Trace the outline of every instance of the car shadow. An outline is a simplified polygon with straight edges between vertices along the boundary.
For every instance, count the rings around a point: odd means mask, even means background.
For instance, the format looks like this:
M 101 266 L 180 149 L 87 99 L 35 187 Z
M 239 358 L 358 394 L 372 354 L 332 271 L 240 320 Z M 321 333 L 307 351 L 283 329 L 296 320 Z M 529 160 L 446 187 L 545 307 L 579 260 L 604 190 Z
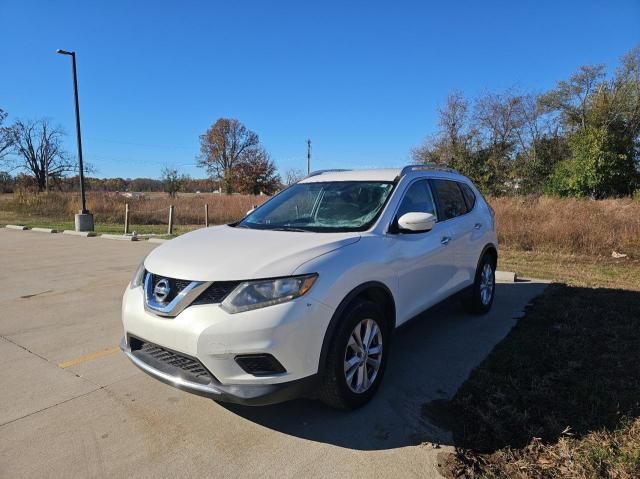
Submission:
M 355 411 L 340 411 L 329 408 L 318 401 L 302 399 L 265 407 L 250 407 L 227 404 L 220 405 L 244 419 L 288 435 L 358 450 L 377 450 L 397 448 L 429 442 L 437 444 L 453 444 L 452 435 L 447 426 L 446 411 L 434 418 L 432 409 L 425 415 L 424 404 L 450 399 L 473 370 L 509 332 L 532 299 L 541 293 L 547 285 L 535 282 L 498 284 L 494 305 L 490 313 L 479 317 L 465 314 L 457 300 L 448 300 L 411 320 L 396 331 L 393 341 L 392 352 L 383 383 L 377 394 L 369 404 Z

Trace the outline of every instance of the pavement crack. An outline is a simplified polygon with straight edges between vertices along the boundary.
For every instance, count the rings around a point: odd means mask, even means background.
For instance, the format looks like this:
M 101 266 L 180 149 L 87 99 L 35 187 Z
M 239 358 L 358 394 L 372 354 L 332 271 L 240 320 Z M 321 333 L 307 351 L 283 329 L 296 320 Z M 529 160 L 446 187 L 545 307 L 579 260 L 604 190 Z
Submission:
M 14 341 L 8 337 L 3 335 L 0 335 L 1 338 L 20 348 L 29 353 L 37 357 L 50 363 L 52 362 L 48 360 L 48 359 L 36 353 Z
M 95 389 L 74 397 L 61 401 L 57 403 L 38 410 L 17 418 L 11 420 L 4 423 L 0 424 L 0 428 L 2 428 L 13 423 L 29 417 L 39 413 L 77 399 L 82 398 L 89 395 L 106 388 L 106 386 L 100 386 Z
M 104 387 L 91 380 L 86 377 L 79 374 L 70 369 L 63 368 L 58 364 L 39 354 L 16 342 L 12 340 L 8 337 L 0 334 L 0 338 L 1 338 L 14 345 L 29 353 L 42 360 L 52 365 L 89 383 L 100 388 Z

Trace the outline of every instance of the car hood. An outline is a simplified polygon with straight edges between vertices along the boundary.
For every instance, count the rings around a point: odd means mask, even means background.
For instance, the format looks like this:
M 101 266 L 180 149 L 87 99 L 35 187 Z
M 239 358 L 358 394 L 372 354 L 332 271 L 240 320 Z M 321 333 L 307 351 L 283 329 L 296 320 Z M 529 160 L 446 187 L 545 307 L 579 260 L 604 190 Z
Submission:
M 361 236 L 357 233 L 326 233 L 275 231 L 232 227 L 225 225 L 200 229 L 178 237 L 161 245 L 150 253 L 145 260 L 145 268 L 152 273 L 173 278 L 196 281 L 215 281 L 238 280 L 284 276 L 290 275 L 302 264 L 314 258 L 358 241 Z

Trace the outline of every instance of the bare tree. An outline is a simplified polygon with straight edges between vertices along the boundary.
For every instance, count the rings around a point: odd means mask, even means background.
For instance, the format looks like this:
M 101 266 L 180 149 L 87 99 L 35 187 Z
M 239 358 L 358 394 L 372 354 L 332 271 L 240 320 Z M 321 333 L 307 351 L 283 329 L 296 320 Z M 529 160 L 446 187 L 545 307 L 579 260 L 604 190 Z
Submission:
M 556 88 L 547 93 L 541 98 L 541 102 L 547 109 L 559 111 L 564 124 L 568 129 L 572 130 L 577 127 L 584 130 L 588 124 L 589 103 L 592 97 L 592 93 L 601 85 L 605 77 L 605 70 L 604 65 L 597 65 L 593 66 L 582 66 L 577 73 L 573 74 L 567 81 L 562 81 L 558 82 Z
M 293 168 L 287 170 L 285 177 L 285 184 L 288 186 L 293 184 L 304 178 L 305 175 L 302 170 Z
M 0 161 L 9 153 L 11 148 L 13 144 L 12 136 L 9 127 L 3 126 L 4 121 L 7 117 L 7 113 L 2 109 L 0 107 Z
M 17 121 L 9 128 L 12 145 L 12 150 L 15 154 L 17 168 L 21 168 L 29 172 L 40 191 L 46 190 L 50 178 L 56 180 L 68 173 L 77 170 L 75 163 L 69 159 L 61 147 L 61 140 L 64 133 L 60 128 L 50 126 L 47 119 L 35 121 Z
M 470 144 L 473 140 L 475 133 L 469 120 L 469 102 L 459 91 L 452 91 L 447 97 L 444 105 L 438 108 L 438 124 L 439 128 L 436 134 L 427 138 L 422 145 L 412 150 L 412 158 L 419 163 L 430 163 L 445 164 L 459 169 L 466 159 Z
M 452 149 L 452 154 L 455 155 L 455 151 L 462 141 L 464 141 L 463 137 L 467 126 L 467 115 L 469 107 L 468 101 L 459 91 L 454 91 L 448 94 L 444 107 L 438 108 L 439 118 L 440 134 L 446 141 Z
M 235 119 L 219 118 L 200 138 L 200 155 L 198 159 L 198 165 L 206 168 L 210 175 L 222 180 L 223 188 L 226 193 L 231 193 L 233 189 L 232 175 L 233 169 L 248 150 L 258 147 L 259 143 L 258 135 L 244 126 L 241 122 Z
M 501 150 L 499 153 L 503 155 L 508 154 L 508 150 L 516 140 L 518 129 L 522 126 L 523 118 L 523 100 L 522 96 L 509 92 L 502 94 L 490 93 L 485 95 L 477 100 L 475 108 L 475 118 L 478 124 L 478 128 L 485 132 L 490 145 L 495 149 Z
M 174 198 L 179 191 L 183 189 L 184 185 L 189 179 L 187 176 L 179 174 L 177 169 L 175 169 L 164 167 L 161 173 L 161 177 L 164 189 L 164 191 L 168 193 L 170 197 Z

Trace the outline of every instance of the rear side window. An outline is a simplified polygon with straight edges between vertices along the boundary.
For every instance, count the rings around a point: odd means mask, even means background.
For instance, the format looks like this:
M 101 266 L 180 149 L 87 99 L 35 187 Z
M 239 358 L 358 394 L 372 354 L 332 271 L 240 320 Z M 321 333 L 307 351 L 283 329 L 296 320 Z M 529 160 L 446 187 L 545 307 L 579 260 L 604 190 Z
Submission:
M 465 214 L 468 210 L 461 190 L 456 181 L 434 179 L 433 182 L 434 189 L 438 199 L 439 215 L 442 220 L 450 219 Z
M 473 191 L 468 185 L 463 183 L 459 183 L 459 185 L 462 191 L 467 207 L 469 211 L 473 209 L 474 205 L 475 205 L 476 199 L 475 195 Z
M 413 183 L 406 192 L 398 209 L 397 218 L 399 218 L 403 215 L 410 212 L 417 212 L 430 213 L 436 216 L 436 211 L 429 185 L 428 180 L 420 180 Z

